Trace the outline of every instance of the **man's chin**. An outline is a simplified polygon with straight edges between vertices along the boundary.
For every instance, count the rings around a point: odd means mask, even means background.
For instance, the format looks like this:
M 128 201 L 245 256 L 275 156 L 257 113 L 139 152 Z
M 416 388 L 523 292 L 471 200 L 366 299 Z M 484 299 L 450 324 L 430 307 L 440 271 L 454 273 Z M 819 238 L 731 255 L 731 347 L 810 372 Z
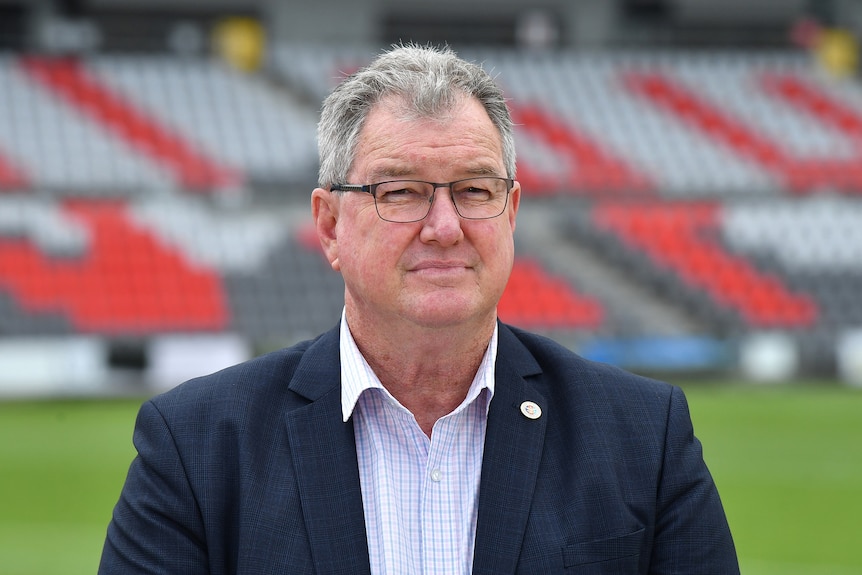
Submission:
M 437 298 L 425 298 L 420 302 L 416 302 L 410 307 L 408 312 L 413 319 L 414 323 L 423 327 L 439 329 L 464 325 L 480 321 L 486 317 L 494 317 L 493 309 L 484 311 L 475 301 L 468 298 L 459 297 L 455 294 L 441 294 Z

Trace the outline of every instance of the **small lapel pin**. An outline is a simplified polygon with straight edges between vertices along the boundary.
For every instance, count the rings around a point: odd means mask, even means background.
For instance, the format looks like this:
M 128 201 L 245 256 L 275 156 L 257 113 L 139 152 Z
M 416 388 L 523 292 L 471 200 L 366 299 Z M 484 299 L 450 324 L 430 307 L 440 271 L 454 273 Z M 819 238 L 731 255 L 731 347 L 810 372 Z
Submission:
M 535 403 L 531 401 L 524 401 L 520 406 L 520 410 L 523 415 L 528 418 L 534 420 L 540 418 L 542 414 L 541 408 Z

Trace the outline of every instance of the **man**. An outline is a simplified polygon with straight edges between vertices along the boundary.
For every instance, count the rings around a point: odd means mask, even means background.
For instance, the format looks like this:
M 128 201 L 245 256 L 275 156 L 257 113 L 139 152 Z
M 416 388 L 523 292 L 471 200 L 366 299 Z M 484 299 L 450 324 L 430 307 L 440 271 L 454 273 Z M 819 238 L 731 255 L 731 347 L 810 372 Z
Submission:
M 182 385 L 142 406 L 134 436 L 138 451 L 109 528 L 100 573 L 351 573 L 441 573 L 738 574 L 735 551 L 721 504 L 694 434 L 681 390 L 585 360 L 548 340 L 499 323 L 495 312 L 514 260 L 513 234 L 522 191 L 516 181 L 512 123 L 501 92 L 486 73 L 445 50 L 407 46 L 393 49 L 343 82 L 324 102 L 319 128 L 320 186 L 312 192 L 312 212 L 326 258 L 345 280 L 345 301 L 341 325 L 318 338 Z

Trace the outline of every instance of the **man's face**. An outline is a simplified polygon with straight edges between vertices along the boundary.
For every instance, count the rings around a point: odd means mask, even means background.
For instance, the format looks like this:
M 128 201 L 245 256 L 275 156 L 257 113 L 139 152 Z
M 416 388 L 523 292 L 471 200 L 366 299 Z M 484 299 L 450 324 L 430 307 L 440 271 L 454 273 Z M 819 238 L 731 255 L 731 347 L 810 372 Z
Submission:
M 473 322 L 484 322 L 496 316 L 496 305 L 508 280 L 514 257 L 513 235 L 521 188 L 516 181 L 503 215 L 487 220 L 463 220 L 455 211 L 449 188 L 438 188 L 429 214 L 422 222 L 394 223 L 379 219 L 371 194 L 357 193 L 318 195 L 330 201 L 333 229 L 320 233 L 332 267 L 342 273 L 345 282 L 347 317 L 368 323 L 405 321 L 427 327 L 443 327 Z M 404 119 L 397 100 L 385 100 L 375 106 L 364 125 L 348 184 L 369 184 L 392 179 L 408 179 L 447 182 L 480 175 L 506 176 L 499 134 L 478 100 L 464 98 L 445 119 Z M 321 232 L 320 204 L 317 198 L 314 209 Z M 329 233 L 331 240 L 323 239 Z

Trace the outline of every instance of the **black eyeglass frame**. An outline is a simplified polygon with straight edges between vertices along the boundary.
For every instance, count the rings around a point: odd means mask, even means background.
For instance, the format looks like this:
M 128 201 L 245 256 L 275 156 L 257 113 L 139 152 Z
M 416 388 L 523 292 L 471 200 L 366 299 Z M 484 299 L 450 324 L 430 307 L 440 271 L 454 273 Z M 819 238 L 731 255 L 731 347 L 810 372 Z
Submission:
M 492 216 L 474 217 L 464 216 L 458 208 L 454 194 L 449 194 L 456 211 L 461 219 L 477 220 L 493 219 L 503 214 L 508 204 L 508 197 L 514 186 L 515 179 L 496 176 L 475 176 L 444 183 L 439 183 L 420 180 L 389 180 L 371 184 L 333 184 L 329 187 L 331 192 L 356 192 L 369 193 L 374 199 L 376 211 L 381 220 L 393 223 L 413 223 L 424 220 L 429 214 L 435 198 L 437 189 L 447 187 L 451 190 L 452 186 L 466 181 L 488 179 L 498 180 L 506 183 L 506 189 L 505 200 L 500 212 Z M 416 183 L 428 184 L 432 186 L 432 192 L 428 199 L 429 204 L 428 209 L 421 218 L 403 221 L 384 218 L 380 213 L 377 201 L 376 191 L 378 186 L 395 182 Z

